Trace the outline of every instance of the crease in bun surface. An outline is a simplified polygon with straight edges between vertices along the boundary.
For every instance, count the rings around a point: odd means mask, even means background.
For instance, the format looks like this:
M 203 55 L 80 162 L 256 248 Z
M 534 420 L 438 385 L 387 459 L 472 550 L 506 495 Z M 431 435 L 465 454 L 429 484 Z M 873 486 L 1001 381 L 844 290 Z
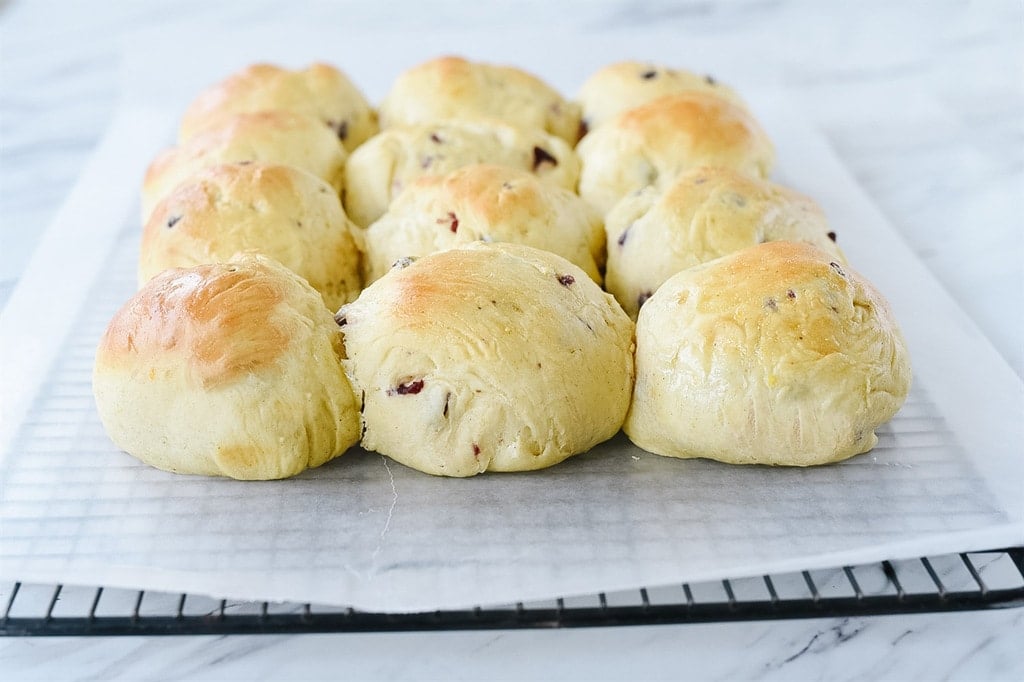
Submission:
M 92 385 L 99 414 L 106 431 L 117 446 L 147 464 L 167 471 L 255 480 L 284 478 L 329 461 L 356 443 L 359 436 L 358 404 L 341 366 L 343 351 L 337 324 L 320 297 L 304 280 L 274 261 L 256 256 L 242 256 L 229 262 L 166 271 L 149 282 L 115 314 L 98 346 Z
M 682 270 L 761 243 L 772 241 L 800 241 L 820 248 L 841 264 L 846 261 L 834 240 L 823 211 L 813 200 L 787 188 L 722 167 L 699 167 L 684 173 L 662 193 L 649 187 L 620 201 L 605 218 L 608 248 L 606 287 L 634 319 L 640 306 L 665 280 Z
M 402 257 L 417 257 L 476 241 L 519 243 L 555 253 L 574 263 L 600 284 L 604 260 L 604 232 L 601 219 L 595 210 L 571 191 L 542 181 L 528 171 L 493 165 L 470 165 L 443 176 L 427 176 L 414 181 L 391 205 L 387 213 L 369 227 L 364 234 L 368 283 L 380 278 Z
M 429 474 L 468 477 L 486 471 L 525 471 L 551 466 L 612 437 L 620 429 L 628 404 L 632 381 L 633 324 L 618 305 L 580 269 L 556 255 L 521 245 L 476 243 L 402 263 L 362 292 L 358 300 L 339 310 L 347 353 L 344 363 L 352 385 L 363 397 L 363 446 Z
M 839 461 L 870 450 L 878 442 L 874 430 L 896 414 L 908 394 L 912 376 L 905 343 L 887 302 L 863 277 L 813 246 L 788 242 L 770 242 L 685 270 L 666 281 L 641 309 L 637 323 L 636 382 L 631 407 L 623 428 L 634 444 L 656 454 L 683 458 L 702 457 L 730 463 L 808 466 Z
M 139 281 L 144 283 L 165 269 L 226 261 L 239 251 L 254 251 L 275 259 L 305 278 L 323 297 L 325 305 L 332 310 L 355 298 L 361 288 L 360 257 L 351 226 L 333 189 L 318 178 L 298 168 L 280 165 L 249 163 L 217 166 L 198 172 L 157 205 L 144 228 L 140 252 Z

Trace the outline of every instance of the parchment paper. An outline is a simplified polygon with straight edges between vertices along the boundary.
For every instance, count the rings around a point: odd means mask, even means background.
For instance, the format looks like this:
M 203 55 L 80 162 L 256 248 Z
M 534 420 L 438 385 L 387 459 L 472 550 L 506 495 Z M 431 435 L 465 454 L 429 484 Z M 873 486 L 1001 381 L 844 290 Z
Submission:
M 169 590 L 243 599 L 306 601 L 396 612 L 488 605 L 674 583 L 990 548 L 1024 542 L 1021 383 L 945 293 L 846 172 L 819 133 L 799 115 L 799 100 L 763 77 L 764 66 L 729 57 L 728 46 L 682 52 L 663 35 L 564 36 L 557 63 L 517 53 L 522 37 L 503 35 L 405 37 L 349 36 L 340 44 L 325 33 L 279 31 L 296 39 L 269 42 L 248 36 L 188 52 L 177 61 L 129 51 L 125 97 L 107 135 L 49 231 L 0 319 L 0 364 L 4 388 L 0 451 L 0 579 Z M 176 116 L 198 88 L 241 64 L 261 58 L 300 64 L 315 56 L 340 64 L 376 98 L 398 70 L 436 53 L 451 51 L 524 65 L 572 94 L 586 74 L 612 59 L 639 56 L 686 65 L 715 57 L 734 82 L 760 82 L 744 91 L 780 151 L 777 178 L 821 201 L 854 268 L 869 276 L 891 300 L 908 339 L 916 374 L 914 393 L 900 414 L 880 431 L 876 450 L 841 464 L 813 469 L 738 468 L 711 462 L 671 460 L 643 452 L 621 437 L 546 471 L 458 480 L 429 477 L 360 449 L 288 481 L 252 483 L 174 475 L 152 469 L 117 451 L 104 434 L 93 408 L 90 382 L 93 348 L 112 313 L 134 291 L 139 229 L 137 196 L 142 170 L 158 148 L 172 141 Z M 399 47 L 378 60 L 366 58 L 379 43 Z M 161 102 L 153 99 L 160 82 L 168 84 Z

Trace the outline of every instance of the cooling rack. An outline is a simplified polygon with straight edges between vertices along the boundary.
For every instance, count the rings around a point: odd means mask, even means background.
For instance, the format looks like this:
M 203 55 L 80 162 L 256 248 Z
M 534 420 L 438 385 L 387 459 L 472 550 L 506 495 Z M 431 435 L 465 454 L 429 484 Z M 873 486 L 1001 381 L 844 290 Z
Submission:
M 952 385 L 972 396 L 980 381 L 941 361 L 963 323 L 951 301 L 942 315 L 912 316 L 922 378 L 900 416 L 880 431 L 879 447 L 869 456 L 828 471 L 752 472 L 783 479 L 795 489 L 773 486 L 782 513 L 778 524 L 744 514 L 745 523 L 764 525 L 763 541 L 834 533 L 836 520 L 855 520 L 846 532 L 882 533 L 881 548 L 912 538 L 954 533 L 964 543 L 891 552 L 891 561 L 821 570 L 807 562 L 807 571 L 667 586 L 650 584 L 678 574 L 680 544 L 655 535 L 656 523 L 637 523 L 641 507 L 656 522 L 663 510 L 645 507 L 644 482 L 655 480 L 659 462 L 633 457 L 625 462 L 639 472 L 636 494 L 620 505 L 603 505 L 600 519 L 584 518 L 572 530 L 584 538 L 574 548 L 552 536 L 559 564 L 589 571 L 591 558 L 577 550 L 620 527 L 638 528 L 641 535 L 614 544 L 601 558 L 636 567 L 638 549 L 657 549 L 658 577 L 603 583 L 648 585 L 639 590 L 456 610 L 392 614 L 316 605 L 317 594 L 335 604 L 350 598 L 318 588 L 279 596 L 300 600 L 285 604 L 212 599 L 196 594 L 128 591 L 99 585 L 133 585 L 133 579 L 82 574 L 81 567 L 105 561 L 122 566 L 163 567 L 193 576 L 198 568 L 224 578 L 226 566 L 275 586 L 278 575 L 254 563 L 258 549 L 271 542 L 271 569 L 284 573 L 298 565 L 342 571 L 349 557 L 377 558 L 384 530 L 389 529 L 387 567 L 399 576 L 408 557 L 399 555 L 423 524 L 410 513 L 413 492 L 433 482 L 414 478 L 398 480 L 403 504 L 396 508 L 395 480 L 404 474 L 365 456 L 313 473 L 327 484 L 365 475 L 382 485 L 350 514 L 328 513 L 309 539 L 296 532 L 262 535 L 257 527 L 236 547 L 219 528 L 179 522 L 191 514 L 224 521 L 239 509 L 240 488 L 221 481 L 164 482 L 163 473 L 110 459 L 110 444 L 95 418 L 90 383 L 93 350 L 107 320 L 134 289 L 138 233 L 133 190 L 109 198 L 108 166 L 121 169 L 159 126 L 140 112 L 121 114 L 77 196 L 103 195 L 104 202 L 71 202 L 50 238 L 66 277 L 26 280 L 25 292 L 74 281 L 79 290 L 54 292 L 64 307 L 53 312 L 38 301 L 15 309 L 51 324 L 48 333 L 10 338 L 54 347 L 12 357 L 46 357 L 18 376 L 34 395 L 15 433 L 0 501 L 4 527 L 3 560 L 10 583 L 0 583 L 0 635 L 177 634 L 595 626 L 906 613 L 1024 605 L 1024 581 L 1019 534 L 988 539 L 984 531 L 1014 522 L 998 483 L 1013 480 L 982 468 L 1006 460 L 1006 443 L 1020 442 L 1005 425 L 1007 382 L 998 383 L 972 421 L 950 419 L 962 413 L 942 407 Z M 792 162 L 791 169 L 825 169 L 813 178 L 806 170 L 792 182 L 808 188 L 819 174 L 821 185 L 847 200 L 836 213 L 847 222 L 876 230 L 862 235 L 862 243 L 892 240 L 890 231 L 816 135 L 781 127 L 786 148 L 804 152 L 811 163 Z M 701 470 L 709 482 L 685 502 L 715 518 L 749 508 L 719 494 L 726 473 L 707 464 Z M 941 290 L 919 273 L 886 287 L 909 302 L 943 300 Z M 813 482 L 835 474 L 854 496 L 853 513 L 837 517 L 829 490 Z M 518 534 L 499 546 L 548 560 L 547 548 L 520 536 L 535 526 L 506 524 Z M 261 485 L 277 513 L 303 516 L 280 485 Z M 345 534 L 325 522 L 339 518 L 365 521 L 354 552 Z M 111 232 L 106 238 L 77 239 L 80 215 Z M 1012 548 L 896 561 L 897 556 L 1006 545 Z M 723 565 L 743 565 L 740 556 L 723 557 L 723 543 L 698 545 Z M 449 604 L 466 586 L 454 572 L 446 582 Z M 677 513 L 704 540 L 704 519 Z M 235 587 L 223 582 L 189 589 L 228 594 Z M 493 529 L 479 514 L 463 514 L 459 521 Z M 905 253 L 897 271 L 913 273 L 920 265 Z M 191 563 L 181 560 L 183 537 L 197 549 Z M 214 485 L 216 494 L 183 494 L 198 485 Z M 372 560 L 345 575 L 374 575 Z M 941 337 L 924 333 L 934 321 L 945 344 L 919 342 Z M 245 589 L 233 596 L 272 595 L 273 589 Z M 603 585 L 595 579 L 577 589 L 588 592 Z M 312 562 L 295 550 L 317 548 Z M 593 456 L 586 466 L 596 472 L 603 460 Z M 393 512 L 404 514 L 409 523 L 391 523 Z M 185 584 L 158 583 L 152 587 L 187 589 Z M 155 489 L 165 485 L 180 488 L 174 496 Z M 511 587 L 494 599 L 516 598 Z M 86 588 L 57 584 L 61 580 L 94 586 Z M 981 372 L 988 388 L 996 372 Z M 350 499 L 329 498 L 333 508 Z M 65 568 L 46 574 L 41 565 Z M 922 500 L 930 513 L 915 513 Z
M 861 616 L 1024 607 L 1024 547 L 995 550 L 783 574 L 656 587 L 539 602 L 522 603 L 457 610 L 399 614 L 370 612 L 305 603 L 238 602 L 185 594 L 16 583 L 2 586 L 7 598 L 0 629 L 2 636 L 23 636 L 259 634 L 480 629 L 559 628 Z

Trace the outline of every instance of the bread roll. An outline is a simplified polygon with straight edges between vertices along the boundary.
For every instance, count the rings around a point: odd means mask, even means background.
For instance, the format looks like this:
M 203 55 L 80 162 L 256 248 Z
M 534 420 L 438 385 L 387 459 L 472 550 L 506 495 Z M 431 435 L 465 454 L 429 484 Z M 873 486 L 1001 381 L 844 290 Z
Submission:
M 351 151 L 378 131 L 376 114 L 366 99 L 345 74 L 331 65 L 315 63 L 305 69 L 291 70 L 268 64 L 252 65 L 212 86 L 202 93 L 193 101 L 184 114 L 179 131 L 179 142 L 184 143 L 205 128 L 222 123 L 226 119 L 241 113 L 268 110 L 285 110 L 308 114 L 320 120 L 333 130 L 347 151 Z
M 582 107 L 584 129 L 594 129 L 625 111 L 647 103 L 663 96 L 696 91 L 714 94 L 745 108 L 744 102 L 735 91 L 712 77 L 648 62 L 625 61 L 611 64 L 602 68 L 590 76 L 580 90 L 578 99 Z
M 579 184 L 579 194 L 605 215 L 622 197 L 650 185 L 663 190 L 685 171 L 696 166 L 726 166 L 755 177 L 767 177 L 774 161 L 773 146 L 757 122 L 742 108 L 714 94 L 691 92 L 666 96 L 625 112 L 588 134 L 577 147 L 582 166 Z
M 631 408 L 623 429 L 640 448 L 662 455 L 682 458 L 703 457 L 730 463 L 807 466 L 838 461 L 869 450 L 878 442 L 873 430 L 896 414 L 908 394 L 912 376 L 905 343 L 886 300 L 862 277 L 814 246 L 771 241 L 686 270 L 667 280 L 641 309 L 637 323 L 636 382 Z
M 325 181 L 340 195 L 343 184 L 344 165 L 347 154 L 337 137 L 318 120 L 305 114 L 285 111 L 262 111 L 239 114 L 198 134 L 183 145 L 165 150 L 152 163 L 146 173 L 143 188 L 143 222 L 147 219 L 156 203 L 181 183 L 202 169 L 221 164 L 253 161 L 295 166 L 307 171 Z
M 346 165 L 347 188 L 345 195 L 345 205 L 349 215 L 358 226 L 366 227 L 383 215 L 394 198 L 417 178 L 429 175 L 443 175 L 470 164 L 489 163 L 527 170 L 547 181 L 570 190 L 575 189 L 581 166 L 571 147 L 560 138 L 535 130 L 523 130 L 495 121 L 450 121 L 444 123 L 389 129 L 376 136 L 350 156 Z
M 573 145 L 579 139 L 580 111 L 578 105 L 565 101 L 557 91 L 535 76 L 517 68 L 474 62 L 458 57 L 447 56 L 430 60 L 404 72 L 398 78 L 379 108 L 381 128 L 433 123 L 448 119 L 497 119 L 520 128 L 543 130 Z
M 606 289 L 614 295 L 629 315 L 635 318 L 640 306 L 664 281 L 681 270 L 763 242 L 784 240 L 805 242 L 820 248 L 842 265 L 845 259 L 833 240 L 824 213 L 810 198 L 771 182 L 748 177 L 728 168 L 699 167 L 683 173 L 663 194 L 650 187 L 623 199 L 606 217 L 607 241 L 609 245 Z
M 621 308 L 580 269 L 556 255 L 525 246 L 477 243 L 426 256 L 405 267 L 400 265 L 363 291 L 358 300 L 338 311 L 348 356 L 344 364 L 353 387 L 363 395 L 363 446 L 424 472 L 449 476 L 470 476 L 486 471 L 526 471 L 550 466 L 612 437 L 619 430 L 627 408 L 632 384 L 633 325 Z
M 340 364 L 343 351 L 337 325 L 318 294 L 299 277 L 270 259 L 249 256 L 227 263 L 167 271 L 152 280 L 117 312 L 99 343 L 92 384 L 100 417 L 109 436 L 119 448 L 148 464 L 167 471 L 257 480 L 283 478 L 325 463 L 356 443 L 360 428 L 357 402 Z
M 226 261 L 239 251 L 250 250 L 272 257 L 306 279 L 323 297 L 325 305 L 333 311 L 356 296 L 360 290 L 359 253 L 337 196 L 329 185 L 305 171 L 289 166 L 250 163 L 215 166 L 194 176 L 157 205 L 145 226 L 140 251 L 139 282 L 144 283 L 165 269 Z
M 392 204 L 387 213 L 365 231 L 366 265 L 368 269 L 365 279 L 369 283 L 384 275 L 396 261 L 404 257 L 417 257 L 476 241 L 521 243 L 558 254 L 584 270 L 592 280 L 601 283 L 600 268 L 603 264 L 605 235 L 600 217 L 590 206 L 571 191 L 542 181 L 527 171 L 492 165 L 470 165 L 443 176 L 427 176 L 414 181 Z

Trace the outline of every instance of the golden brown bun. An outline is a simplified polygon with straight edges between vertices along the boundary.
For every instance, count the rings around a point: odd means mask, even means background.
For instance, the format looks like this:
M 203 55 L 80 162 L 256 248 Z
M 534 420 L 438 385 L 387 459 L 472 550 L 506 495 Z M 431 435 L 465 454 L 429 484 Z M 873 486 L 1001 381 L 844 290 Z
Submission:
M 273 258 L 303 277 L 323 295 L 325 305 L 332 310 L 355 298 L 360 290 L 359 255 L 348 221 L 332 188 L 307 172 L 290 166 L 251 163 L 216 166 L 200 172 L 157 205 L 145 226 L 140 250 L 139 279 L 140 285 L 168 268 L 228 261 L 236 252 L 251 250 Z
M 355 389 L 363 393 L 364 446 L 426 473 L 450 476 L 469 476 L 486 471 L 522 471 L 548 467 L 614 436 L 627 410 L 632 383 L 633 324 L 610 296 L 602 291 L 583 271 L 558 256 L 526 246 L 478 243 L 426 256 L 405 267 L 396 267 L 337 313 L 347 348 L 346 370 Z
M 429 176 L 416 180 L 392 204 L 388 212 L 365 231 L 366 282 L 372 282 L 384 275 L 396 261 L 404 257 L 417 257 L 476 241 L 521 243 L 558 254 L 578 266 L 597 282 L 601 281 L 600 268 L 604 261 L 604 232 L 600 216 L 590 206 L 571 191 L 542 181 L 527 171 L 492 165 L 470 165 L 443 176 Z
M 797 241 L 811 244 L 823 250 L 840 263 L 845 263 L 845 258 L 831 238 L 826 218 L 818 205 L 808 197 L 768 181 L 751 178 L 729 168 L 698 167 L 684 173 L 663 193 L 647 188 L 622 200 L 606 217 L 607 240 L 609 245 L 606 287 L 634 319 L 640 306 L 664 281 L 681 270 L 767 241 Z
M 151 281 L 118 311 L 100 341 L 95 362 L 93 387 L 100 418 L 113 443 L 145 463 L 167 471 L 248 479 L 274 479 L 290 476 L 334 458 L 356 443 L 359 435 L 358 405 L 340 364 L 343 353 L 337 326 L 318 294 L 295 274 L 269 259 L 249 256 L 227 263 L 167 271 Z
M 214 85 L 199 95 L 190 105 L 183 116 L 179 133 L 179 142 L 183 143 L 202 130 L 240 113 L 268 110 L 286 110 L 308 114 L 320 120 L 333 130 L 344 146 L 350 152 L 378 131 L 376 114 L 364 96 L 342 72 L 328 64 L 316 63 L 304 69 L 291 70 L 268 64 L 252 65 Z
M 582 107 L 584 127 L 592 130 L 627 110 L 640 106 L 663 96 L 695 91 L 714 94 L 742 107 L 747 106 L 735 91 L 712 77 L 648 62 L 626 61 L 611 64 L 592 74 L 581 88 L 578 99 Z
M 560 137 L 571 145 L 579 138 L 580 112 L 578 105 L 565 101 L 558 92 L 535 76 L 517 68 L 474 62 L 458 57 L 449 56 L 433 59 L 406 71 L 399 76 L 380 108 L 381 128 L 432 123 L 448 119 L 497 119 L 520 128 L 543 130 Z
M 147 218 L 158 201 L 166 196 L 177 186 L 202 169 L 221 164 L 251 161 L 295 166 L 309 172 L 325 181 L 340 195 L 343 184 L 344 165 L 347 154 L 335 135 L 318 120 L 305 114 L 285 111 L 260 111 L 234 116 L 198 134 L 183 145 L 166 150 L 159 155 L 148 168 L 143 185 L 143 221 Z
M 636 445 L 656 454 L 684 458 L 703 457 L 730 463 L 808 466 L 838 461 L 869 450 L 878 442 L 873 430 L 896 414 L 908 394 L 912 376 L 905 343 L 887 302 L 866 280 L 822 251 L 805 244 L 771 241 L 686 270 L 667 280 L 641 310 L 637 323 L 636 382 L 632 404 L 623 429 Z
M 582 164 L 579 185 L 579 194 L 605 215 L 622 197 L 650 185 L 663 190 L 686 170 L 699 166 L 726 166 L 755 177 L 767 177 L 773 164 L 774 152 L 771 142 L 754 118 L 743 109 L 713 94 L 690 92 L 660 98 L 621 114 L 587 135 L 576 148 Z
M 376 136 L 351 155 L 346 163 L 346 178 L 345 207 L 352 220 L 361 227 L 366 227 L 383 215 L 394 198 L 406 187 L 418 178 L 429 175 L 442 175 L 471 164 L 488 163 L 518 168 L 535 173 L 538 177 L 570 190 L 575 189 L 580 167 L 578 159 L 570 146 L 561 139 L 538 130 L 523 130 L 495 121 L 450 121 L 442 123 L 389 129 Z

